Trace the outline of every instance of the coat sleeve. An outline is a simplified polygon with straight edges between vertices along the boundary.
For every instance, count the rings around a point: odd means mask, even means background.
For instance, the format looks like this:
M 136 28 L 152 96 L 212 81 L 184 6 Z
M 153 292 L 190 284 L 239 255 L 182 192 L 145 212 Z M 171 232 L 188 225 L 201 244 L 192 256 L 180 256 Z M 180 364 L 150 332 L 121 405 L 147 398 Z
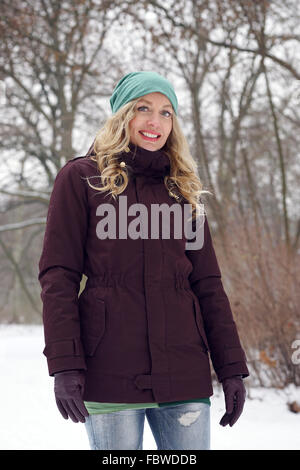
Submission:
M 221 274 L 214 249 L 206 215 L 202 215 L 204 222 L 201 227 L 197 228 L 197 236 L 200 236 L 198 230 L 202 230 L 202 235 L 203 244 L 202 248 L 193 250 L 188 248 L 185 253 L 193 265 L 193 269 L 189 278 L 192 290 L 198 299 L 203 320 L 204 328 L 207 337 L 210 355 L 215 372 L 219 381 L 234 375 L 241 375 L 246 378 L 249 374 L 245 353 L 241 345 L 240 341 L 228 298 L 224 290 L 221 278 Z M 195 223 L 193 229 L 195 234 Z
M 59 171 L 56 177 L 50 199 L 41 256 L 39 262 L 39 272 L 38 279 L 41 285 L 41 297 L 43 305 L 43 317 L 45 344 L 43 353 L 47 358 L 48 367 L 50 377 L 59 371 L 75 369 L 86 369 L 85 359 L 80 336 L 80 327 L 78 303 L 78 297 L 84 264 L 85 248 L 88 220 L 88 212 L 86 184 L 75 167 L 75 161 L 68 161 Z

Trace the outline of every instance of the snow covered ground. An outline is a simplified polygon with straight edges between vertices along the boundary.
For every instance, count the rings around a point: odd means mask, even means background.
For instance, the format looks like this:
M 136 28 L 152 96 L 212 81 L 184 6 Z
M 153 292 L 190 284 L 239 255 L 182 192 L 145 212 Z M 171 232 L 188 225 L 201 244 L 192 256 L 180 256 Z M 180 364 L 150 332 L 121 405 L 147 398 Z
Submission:
M 84 424 L 63 419 L 56 407 L 53 390 L 53 379 L 48 374 L 46 359 L 42 354 L 44 343 L 42 326 L 34 326 L 0 325 L 0 366 L 1 376 L 0 399 L 0 450 L 89 450 L 89 445 Z M 266 449 L 274 449 L 291 450 L 300 449 L 300 414 L 291 413 L 288 409 L 286 403 L 295 400 L 300 401 L 300 388 L 291 386 L 283 391 L 257 388 L 251 390 L 242 415 L 239 420 L 232 428 L 219 426 L 219 422 L 225 410 L 224 398 L 219 387 L 215 387 L 215 393 L 211 398 L 211 450 Z M 156 445 L 149 426 L 145 419 L 143 450 L 157 450 Z

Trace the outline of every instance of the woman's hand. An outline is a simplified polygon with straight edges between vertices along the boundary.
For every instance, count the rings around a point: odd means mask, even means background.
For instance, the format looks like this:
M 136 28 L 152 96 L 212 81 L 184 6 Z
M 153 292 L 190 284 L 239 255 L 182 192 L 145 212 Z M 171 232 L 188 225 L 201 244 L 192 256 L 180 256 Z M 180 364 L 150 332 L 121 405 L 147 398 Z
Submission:
M 54 390 L 57 407 L 62 415 L 65 419 L 71 418 L 73 422 L 80 422 L 84 423 L 86 418 L 89 414 L 85 406 L 82 398 L 85 384 L 85 372 L 80 370 L 71 370 L 54 374 Z
M 226 412 L 220 421 L 219 425 L 225 426 L 228 424 L 232 427 L 236 422 L 240 416 L 243 410 L 244 405 L 246 396 L 246 390 L 241 376 L 236 376 L 227 378 L 222 381 L 222 385 L 225 397 Z

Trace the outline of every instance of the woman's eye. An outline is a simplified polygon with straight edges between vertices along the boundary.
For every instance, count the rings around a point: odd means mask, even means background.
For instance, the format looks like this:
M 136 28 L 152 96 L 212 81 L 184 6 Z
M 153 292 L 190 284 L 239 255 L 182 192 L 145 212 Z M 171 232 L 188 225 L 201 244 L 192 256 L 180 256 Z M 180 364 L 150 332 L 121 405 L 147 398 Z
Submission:
M 168 118 L 172 116 L 172 115 L 173 114 L 168 111 L 162 111 L 162 113 L 165 117 L 169 117 Z M 141 106 L 137 108 L 138 111 L 142 111 L 146 109 L 146 110 L 150 109 L 146 106 Z

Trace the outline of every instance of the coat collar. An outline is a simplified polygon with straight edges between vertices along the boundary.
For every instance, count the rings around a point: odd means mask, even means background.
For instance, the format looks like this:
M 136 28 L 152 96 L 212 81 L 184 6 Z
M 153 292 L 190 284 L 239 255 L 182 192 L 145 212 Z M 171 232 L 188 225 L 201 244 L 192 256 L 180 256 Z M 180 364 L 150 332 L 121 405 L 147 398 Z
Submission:
M 147 150 L 130 142 L 126 150 L 118 155 L 119 162 L 122 166 L 126 165 L 129 174 L 133 176 L 141 176 L 158 178 L 162 178 L 166 175 L 170 174 L 170 161 L 168 155 L 163 150 L 163 148 L 156 151 Z M 95 154 L 94 149 L 93 151 L 94 141 L 86 155 L 86 157 L 94 156 Z
M 140 175 L 141 176 L 163 178 L 165 175 L 170 174 L 170 161 L 168 156 L 162 149 L 154 151 L 147 150 L 134 144 L 130 142 L 128 148 L 128 152 L 122 152 L 119 156 L 119 161 L 122 167 L 122 161 L 127 166 L 128 172 L 134 176 Z

